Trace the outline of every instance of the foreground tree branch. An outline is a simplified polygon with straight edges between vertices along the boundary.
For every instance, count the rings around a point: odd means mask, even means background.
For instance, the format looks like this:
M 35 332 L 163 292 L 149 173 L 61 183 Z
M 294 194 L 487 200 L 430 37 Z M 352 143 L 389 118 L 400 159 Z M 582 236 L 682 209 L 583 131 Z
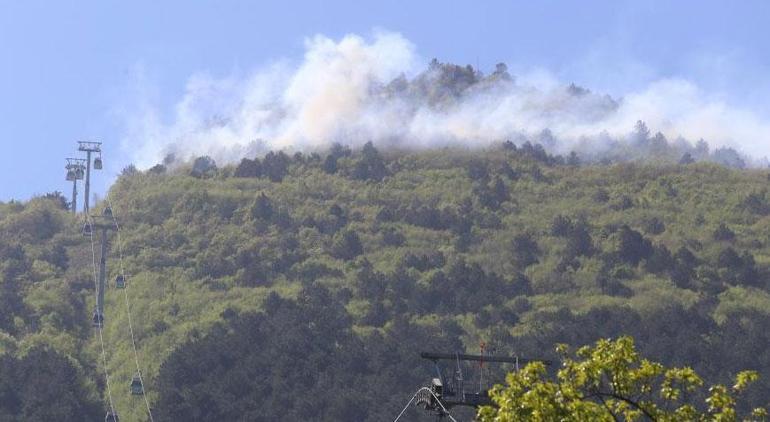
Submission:
M 767 420 L 767 409 L 757 407 L 746 414 L 741 414 L 739 400 L 741 393 L 759 377 L 755 371 L 743 371 L 738 374 L 732 387 L 717 385 L 708 387 L 705 401 L 700 403 L 688 402 L 693 392 L 705 389 L 705 382 L 690 368 L 666 368 L 661 364 L 640 358 L 630 337 L 622 337 L 616 340 L 600 340 L 595 345 L 583 347 L 570 355 L 566 346 L 561 345 L 556 348 L 563 357 L 562 366 L 552 381 L 541 363 L 533 362 L 522 369 L 508 375 L 505 386 L 498 385 L 489 393 L 497 406 L 480 408 L 478 416 L 480 421 L 583 421 L 587 420 L 612 422 L 621 420 L 680 421 L 752 421 Z

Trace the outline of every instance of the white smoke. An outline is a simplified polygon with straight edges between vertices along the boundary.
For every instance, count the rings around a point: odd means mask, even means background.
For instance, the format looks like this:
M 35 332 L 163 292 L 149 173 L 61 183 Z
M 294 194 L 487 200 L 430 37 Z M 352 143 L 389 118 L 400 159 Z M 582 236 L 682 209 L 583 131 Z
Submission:
M 770 124 L 750 111 L 733 107 L 704 93 L 693 83 L 680 79 L 658 80 L 639 92 L 628 92 L 616 101 L 604 95 L 571 90 L 546 73 L 519 77 L 517 81 L 488 77 L 457 95 L 437 104 L 425 99 L 443 95 L 432 91 L 440 87 L 438 73 L 424 70 L 428 67 L 407 39 L 397 33 L 381 32 L 368 39 L 350 34 L 337 41 L 320 35 L 307 40 L 304 58 L 297 66 L 284 63 L 271 65 L 246 77 L 214 78 L 203 73 L 188 79 L 184 96 L 176 105 L 170 122 L 164 122 L 158 108 L 146 98 L 141 99 L 139 109 L 126 114 L 127 129 L 123 144 L 141 168 L 160 162 L 168 152 L 184 157 L 209 155 L 220 161 L 234 161 L 248 154 L 280 149 L 289 151 L 322 149 L 335 141 L 356 146 L 372 140 L 377 146 L 422 147 L 456 144 L 484 146 L 514 136 L 535 136 L 548 128 L 558 141 L 548 147 L 563 153 L 586 144 L 586 139 L 623 138 L 632 130 L 636 121 L 643 120 L 651 130 L 661 132 L 669 139 L 683 138 L 692 141 L 704 138 L 713 146 L 729 146 L 756 157 L 770 155 Z

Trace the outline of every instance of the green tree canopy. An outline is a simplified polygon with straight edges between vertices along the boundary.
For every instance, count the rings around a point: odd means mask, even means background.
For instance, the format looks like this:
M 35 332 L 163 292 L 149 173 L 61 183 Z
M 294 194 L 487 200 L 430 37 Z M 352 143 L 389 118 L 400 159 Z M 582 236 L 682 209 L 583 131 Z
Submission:
M 563 363 L 553 380 L 549 379 L 545 365 L 541 362 L 532 362 L 519 371 L 508 374 L 505 386 L 498 385 L 489 392 L 497 407 L 482 407 L 479 412 L 480 421 L 613 421 L 626 420 L 679 421 L 716 421 L 765 420 L 768 412 L 763 408 L 755 408 L 742 414 L 739 399 L 741 394 L 759 375 L 754 371 L 738 372 L 733 386 L 715 385 L 705 388 L 704 382 L 693 369 L 686 367 L 670 367 L 642 358 L 636 349 L 632 338 L 626 336 L 613 340 L 601 339 L 592 346 L 583 346 L 571 357 L 566 345 L 558 345 L 557 350 L 563 357 Z

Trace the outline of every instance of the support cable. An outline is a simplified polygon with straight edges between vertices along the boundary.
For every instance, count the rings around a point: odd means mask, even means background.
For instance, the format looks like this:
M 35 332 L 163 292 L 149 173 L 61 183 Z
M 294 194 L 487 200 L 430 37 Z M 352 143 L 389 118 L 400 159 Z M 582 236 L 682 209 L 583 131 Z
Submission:
M 131 339 L 137 373 L 142 389 L 142 394 L 150 420 L 152 422 L 154 421 L 150 405 L 146 393 L 143 377 L 141 370 L 132 322 L 130 307 L 130 303 L 128 294 L 128 290 L 130 283 L 127 282 L 123 261 L 122 243 L 120 229 L 117 219 L 115 216 L 115 210 L 113 207 L 108 194 L 106 198 L 108 205 L 112 211 L 112 217 L 116 230 L 119 258 L 119 270 L 125 284 L 123 289 L 129 330 Z
M 411 399 L 410 399 L 402 410 L 394 420 L 393 422 L 397 422 L 403 415 L 414 400 L 420 392 L 425 391 L 431 394 L 447 416 L 449 417 L 452 422 L 458 422 L 454 418 L 444 406 L 439 398 L 430 388 L 426 387 L 422 387 L 415 392 Z
M 109 372 L 108 369 L 103 334 L 103 323 L 97 324 L 99 336 L 104 373 L 108 398 L 111 414 L 115 414 L 112 395 L 111 392 Z M 92 256 L 92 263 L 95 291 L 98 296 L 98 288 L 97 273 L 95 256 L 95 249 L 93 235 L 93 228 L 94 226 L 91 218 L 86 212 L 86 218 L 88 223 L 91 228 L 90 233 L 90 240 Z M 99 315 L 97 309 L 97 318 L 103 318 L 103 315 Z

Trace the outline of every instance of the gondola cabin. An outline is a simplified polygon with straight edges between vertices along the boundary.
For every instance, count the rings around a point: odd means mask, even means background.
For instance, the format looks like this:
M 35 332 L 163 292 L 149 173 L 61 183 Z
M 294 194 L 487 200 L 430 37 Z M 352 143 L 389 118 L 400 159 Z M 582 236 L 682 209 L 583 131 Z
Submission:
M 135 374 L 130 385 L 130 391 L 132 395 L 142 395 L 143 393 L 143 387 L 142 383 L 141 378 L 138 373 L 136 374 Z
M 98 310 L 93 312 L 92 321 L 93 326 L 96 328 L 102 328 L 104 323 L 104 317 L 102 313 L 101 314 Z
M 125 279 L 124 275 L 117 275 L 115 281 L 115 285 L 117 289 L 124 289 L 126 285 Z
M 82 232 L 83 236 L 88 237 L 92 236 L 93 234 L 93 230 L 91 224 L 88 222 L 86 222 L 83 227 Z

